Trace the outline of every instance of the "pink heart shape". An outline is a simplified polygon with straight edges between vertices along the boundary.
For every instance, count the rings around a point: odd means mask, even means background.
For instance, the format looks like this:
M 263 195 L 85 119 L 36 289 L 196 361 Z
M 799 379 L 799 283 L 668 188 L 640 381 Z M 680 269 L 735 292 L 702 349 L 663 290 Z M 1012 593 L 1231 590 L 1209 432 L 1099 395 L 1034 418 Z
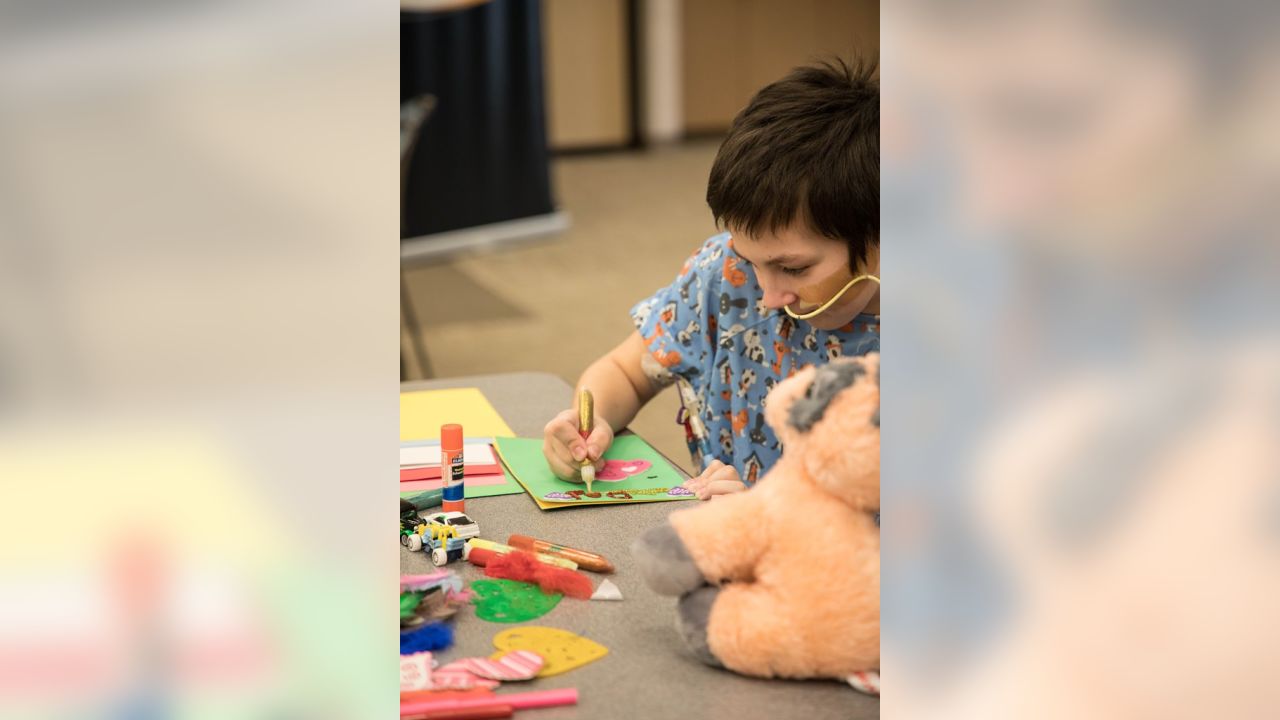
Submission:
M 477 676 L 471 670 L 467 660 L 459 660 L 450 663 L 434 671 L 431 677 L 431 689 L 440 690 L 462 690 L 474 687 L 495 688 L 499 685 L 497 681 Z
M 632 460 L 610 460 L 606 461 L 605 467 L 596 474 L 596 481 L 617 482 L 625 479 L 630 476 L 642 473 L 649 469 L 652 465 L 650 461 L 639 459 Z
M 528 650 L 516 650 L 505 654 L 496 660 L 488 658 L 469 658 L 463 661 L 474 675 L 484 678 L 502 681 L 520 681 L 533 679 L 546 663 L 542 656 Z

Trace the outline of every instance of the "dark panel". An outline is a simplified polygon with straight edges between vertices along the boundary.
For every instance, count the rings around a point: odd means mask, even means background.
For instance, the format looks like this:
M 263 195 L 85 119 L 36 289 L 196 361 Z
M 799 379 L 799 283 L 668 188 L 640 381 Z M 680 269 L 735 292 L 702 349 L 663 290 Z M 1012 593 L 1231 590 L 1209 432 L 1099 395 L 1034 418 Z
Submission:
M 443 13 L 401 13 L 401 101 L 427 94 L 435 96 L 436 104 L 413 151 L 405 189 L 403 238 L 550 213 L 553 209 L 548 169 L 542 70 L 541 27 L 538 0 L 495 0 L 466 10 Z

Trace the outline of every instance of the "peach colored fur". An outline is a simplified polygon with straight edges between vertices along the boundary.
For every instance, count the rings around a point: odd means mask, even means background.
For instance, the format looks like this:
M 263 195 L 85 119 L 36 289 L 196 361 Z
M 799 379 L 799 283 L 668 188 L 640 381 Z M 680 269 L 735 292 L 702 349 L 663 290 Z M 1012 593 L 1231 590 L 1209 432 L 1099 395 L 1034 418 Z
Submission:
M 879 507 L 879 428 L 870 421 L 879 408 L 878 355 L 836 362 L 862 362 L 867 372 L 838 394 L 811 432 L 801 434 L 784 422 L 793 400 L 803 394 L 815 373 L 811 367 L 779 385 L 768 397 L 766 418 L 785 446 L 783 457 L 758 484 L 747 492 L 719 497 L 698 507 L 673 513 L 669 518 L 704 576 L 713 582 L 726 582 L 711 611 L 707 630 L 710 649 L 729 669 L 756 677 L 841 677 L 879 667 L 879 530 L 873 518 Z

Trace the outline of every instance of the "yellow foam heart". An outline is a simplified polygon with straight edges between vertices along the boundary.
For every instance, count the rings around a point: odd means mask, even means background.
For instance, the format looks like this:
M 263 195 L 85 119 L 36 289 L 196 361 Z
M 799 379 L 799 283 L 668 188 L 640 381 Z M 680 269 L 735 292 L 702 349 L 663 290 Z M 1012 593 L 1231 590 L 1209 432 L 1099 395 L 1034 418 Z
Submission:
M 500 651 L 491 656 L 495 659 L 506 652 L 514 650 L 528 650 L 545 657 L 545 663 L 536 677 L 546 677 L 566 672 L 604 657 L 608 652 L 608 648 L 598 643 L 565 630 L 536 626 L 524 626 L 504 630 L 494 637 L 493 644 Z

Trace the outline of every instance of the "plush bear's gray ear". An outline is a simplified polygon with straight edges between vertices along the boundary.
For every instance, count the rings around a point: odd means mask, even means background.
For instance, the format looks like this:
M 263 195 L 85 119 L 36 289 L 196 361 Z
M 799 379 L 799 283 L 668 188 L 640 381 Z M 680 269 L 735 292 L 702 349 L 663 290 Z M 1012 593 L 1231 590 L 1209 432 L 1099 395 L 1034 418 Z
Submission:
M 822 366 L 818 368 L 813 380 L 802 397 L 797 399 L 791 406 L 788 418 L 788 424 L 800 432 L 807 432 L 821 420 L 832 400 L 838 393 L 854 384 L 866 371 L 860 363 L 837 363 Z M 878 426 L 878 410 L 876 422 Z
M 807 432 L 800 436 L 804 441 L 800 458 L 808 475 L 824 489 L 856 509 L 865 510 L 879 508 L 879 412 L 880 404 L 878 374 L 879 358 L 873 354 L 862 358 L 838 360 L 819 370 L 812 384 L 811 398 L 799 399 L 813 406 L 812 412 L 802 417 L 811 423 Z

